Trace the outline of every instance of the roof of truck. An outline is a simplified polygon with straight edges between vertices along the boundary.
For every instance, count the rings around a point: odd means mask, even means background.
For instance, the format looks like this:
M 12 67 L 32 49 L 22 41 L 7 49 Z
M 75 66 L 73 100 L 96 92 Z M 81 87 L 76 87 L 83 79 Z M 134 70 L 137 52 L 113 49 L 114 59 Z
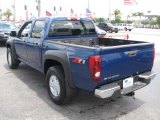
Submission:
M 44 17 L 34 18 L 31 20 L 37 20 L 42 19 L 40 20 L 45 19 L 59 20 L 80 20 L 89 21 L 93 21 L 89 18 L 77 17 L 72 17 L 68 16 L 70 17 L 64 16 L 60 16 L 62 17 L 56 16 L 53 16 L 49 17 Z

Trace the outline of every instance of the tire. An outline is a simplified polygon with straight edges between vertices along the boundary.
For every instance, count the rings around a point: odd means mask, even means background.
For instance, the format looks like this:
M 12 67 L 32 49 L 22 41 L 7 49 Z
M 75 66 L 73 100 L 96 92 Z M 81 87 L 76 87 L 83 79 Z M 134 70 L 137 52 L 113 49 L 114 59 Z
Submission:
M 112 30 L 109 30 L 109 33 L 112 33 Z
M 67 95 L 67 91 L 65 81 L 64 73 L 61 66 L 53 66 L 49 68 L 46 75 L 47 85 L 48 93 L 53 102 L 58 105 L 66 104 L 70 102 L 71 100 L 71 92 L 69 96 Z
M 131 29 L 128 30 L 131 31 Z
M 125 31 L 127 31 L 127 28 L 124 28 Z
M 20 61 L 16 59 L 14 51 L 9 47 L 7 49 L 7 60 L 8 66 L 12 69 L 17 69 L 19 66 Z

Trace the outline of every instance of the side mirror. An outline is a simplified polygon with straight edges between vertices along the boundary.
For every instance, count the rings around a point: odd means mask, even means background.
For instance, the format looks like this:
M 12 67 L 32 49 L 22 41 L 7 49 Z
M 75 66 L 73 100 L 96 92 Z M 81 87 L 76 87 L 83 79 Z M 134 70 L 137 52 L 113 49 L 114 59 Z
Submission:
M 10 36 L 12 37 L 16 37 L 17 36 L 17 32 L 15 31 L 11 31 Z

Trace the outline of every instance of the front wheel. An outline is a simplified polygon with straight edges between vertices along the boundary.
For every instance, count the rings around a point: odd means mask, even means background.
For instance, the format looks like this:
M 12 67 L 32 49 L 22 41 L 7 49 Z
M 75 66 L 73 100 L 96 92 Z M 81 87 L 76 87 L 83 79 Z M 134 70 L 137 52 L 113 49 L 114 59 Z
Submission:
M 67 96 L 66 93 L 65 79 L 63 71 L 61 67 L 62 66 L 52 66 L 54 67 L 50 67 L 48 70 L 46 77 L 47 83 L 47 87 L 50 98 L 52 99 L 54 103 L 59 105 L 69 103 L 71 99 L 71 96 Z
M 17 69 L 19 65 L 20 61 L 15 58 L 15 55 L 11 48 L 7 48 L 7 58 L 8 66 L 12 69 Z

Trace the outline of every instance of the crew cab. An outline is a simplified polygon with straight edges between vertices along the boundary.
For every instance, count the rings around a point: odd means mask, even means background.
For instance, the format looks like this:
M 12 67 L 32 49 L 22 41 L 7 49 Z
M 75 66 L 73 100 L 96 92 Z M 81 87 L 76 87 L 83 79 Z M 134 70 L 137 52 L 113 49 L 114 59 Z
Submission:
M 97 38 L 98 34 L 96 32 L 94 24 L 91 19 L 83 18 L 57 17 L 46 17 L 44 18 L 39 18 L 31 20 L 25 22 L 17 33 L 14 31 L 11 32 L 11 36 L 7 41 L 6 45 L 7 49 L 7 60 L 8 64 L 11 69 L 17 69 L 21 62 L 22 62 L 34 68 L 43 73 L 46 77 L 45 81 L 49 95 L 53 102 L 59 105 L 64 104 L 69 102 L 76 92 L 78 90 L 84 90 L 92 93 L 96 96 L 100 98 L 106 98 L 111 97 L 114 93 L 119 91 L 121 95 L 128 94 L 149 84 L 156 74 L 152 72 L 152 68 L 154 59 L 154 44 L 141 41 L 124 40 L 120 39 L 102 38 Z M 25 29 L 31 26 L 27 34 Z

